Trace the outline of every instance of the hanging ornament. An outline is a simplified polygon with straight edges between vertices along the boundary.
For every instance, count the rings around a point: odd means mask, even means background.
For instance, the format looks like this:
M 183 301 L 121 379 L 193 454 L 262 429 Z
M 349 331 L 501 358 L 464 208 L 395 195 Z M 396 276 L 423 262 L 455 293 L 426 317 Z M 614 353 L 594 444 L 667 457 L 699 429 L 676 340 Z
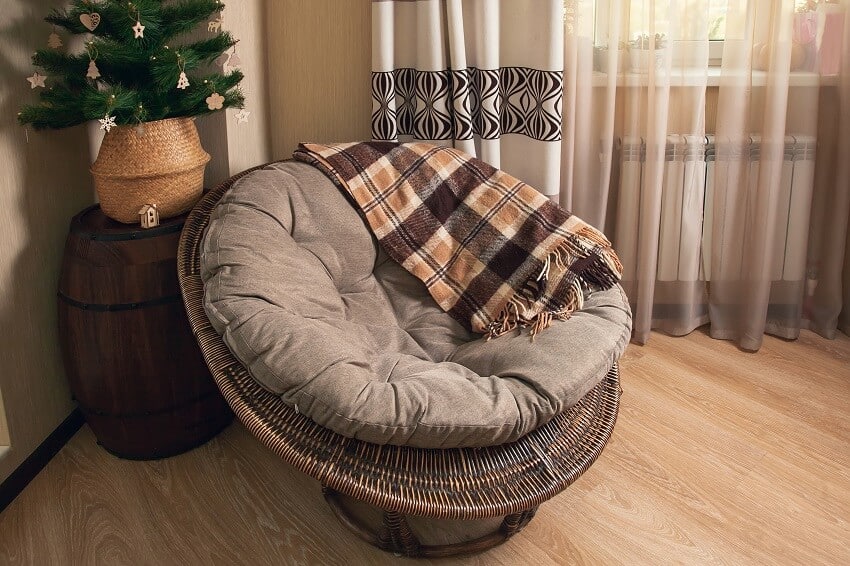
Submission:
M 90 79 L 95 80 L 101 76 L 99 69 L 96 64 L 96 60 L 98 55 L 98 52 L 94 42 L 90 41 L 86 43 L 85 47 L 90 59 L 90 62 L 87 71 L 86 77 Z
M 47 44 L 49 48 L 56 49 L 61 48 L 63 44 L 60 37 L 56 32 L 54 27 L 54 29 L 49 36 Z
M 46 76 L 42 75 L 36 71 L 33 75 L 27 78 L 31 85 L 31 89 L 35 89 L 36 87 L 40 87 L 45 88 L 45 82 Z
M 215 64 L 219 65 L 219 66 L 223 67 L 227 64 L 230 57 L 230 54 L 224 51 L 221 55 L 214 60 Z
M 228 67 L 235 68 L 242 64 L 241 58 L 238 56 L 235 45 L 233 51 L 228 59 L 227 63 L 226 63 Z
M 115 117 L 108 114 L 106 114 L 103 119 L 99 119 L 100 129 L 105 131 L 108 133 L 112 128 L 117 126 Z
M 216 92 L 215 91 L 212 95 L 206 98 L 206 102 L 209 110 L 213 111 L 222 109 L 225 99 L 223 96 Z
M 208 31 L 214 33 L 220 33 L 223 22 L 223 16 L 219 15 L 218 19 L 208 21 Z
M 213 19 L 208 22 L 208 31 L 214 33 L 220 33 L 224 20 L 223 15 L 223 8 L 218 10 L 217 19 Z M 218 0 L 215 3 L 219 5 L 222 3 Z
M 146 130 L 144 121 L 147 116 L 147 113 L 143 105 L 144 104 L 139 103 L 134 114 L 135 119 L 137 122 L 135 129 L 135 133 L 139 136 L 143 136 Z
M 178 66 L 181 72 L 180 73 L 177 85 L 178 89 L 184 90 L 191 85 L 185 72 L 185 62 L 178 52 L 177 57 Z M 169 47 L 165 46 L 166 50 Z
M 141 23 L 140 18 L 140 14 L 138 9 L 132 2 L 128 2 L 128 7 L 130 11 L 129 16 L 131 20 L 135 19 L 135 25 L 131 28 L 134 33 L 134 39 L 144 38 L 144 34 L 145 26 Z
M 178 81 L 177 86 L 178 89 L 184 90 L 191 85 L 185 72 L 181 71 Z
M 242 123 L 247 123 L 248 121 L 248 117 L 250 116 L 251 112 L 243 108 L 238 112 L 235 116 L 237 120 L 237 124 Z
M 84 13 L 79 16 L 80 21 L 82 25 L 92 32 L 97 28 L 101 20 L 101 17 L 99 13 L 94 12 L 90 13 Z
M 141 24 L 140 20 L 137 20 L 135 26 L 132 27 L 134 34 L 134 39 L 144 38 L 144 34 L 145 26 Z
M 91 59 L 89 64 L 88 69 L 86 76 L 90 79 L 95 80 L 101 76 L 101 74 L 98 68 L 94 59 Z

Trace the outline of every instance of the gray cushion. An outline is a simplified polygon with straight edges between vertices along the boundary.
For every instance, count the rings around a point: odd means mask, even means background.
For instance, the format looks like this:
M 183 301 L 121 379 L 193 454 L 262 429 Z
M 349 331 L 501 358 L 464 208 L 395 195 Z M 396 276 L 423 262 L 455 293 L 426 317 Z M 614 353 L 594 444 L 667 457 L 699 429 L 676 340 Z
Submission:
M 576 402 L 599 381 L 624 350 L 630 336 L 631 315 L 621 287 L 591 294 L 584 309 L 540 334 L 533 342 L 524 330 L 488 341 L 472 335 L 434 303 L 423 284 L 380 251 L 371 233 L 340 191 L 321 172 L 303 163 L 289 162 L 272 165 L 240 179 L 214 209 L 204 241 L 201 263 L 206 313 L 230 349 L 258 382 L 316 422 L 339 433 L 371 442 L 428 447 L 482 446 L 516 440 Z

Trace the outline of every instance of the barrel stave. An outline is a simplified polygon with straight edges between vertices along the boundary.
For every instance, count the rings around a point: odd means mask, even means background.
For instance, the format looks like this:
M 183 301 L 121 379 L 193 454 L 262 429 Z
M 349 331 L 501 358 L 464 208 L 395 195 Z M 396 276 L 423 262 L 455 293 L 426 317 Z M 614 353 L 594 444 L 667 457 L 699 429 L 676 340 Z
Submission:
M 216 434 L 232 420 L 232 413 L 218 391 L 192 334 L 179 293 L 176 265 L 176 249 L 183 218 L 172 219 L 156 233 L 107 221 L 97 207 L 82 212 L 73 219 L 66 245 L 59 285 L 58 315 L 63 358 L 71 389 L 99 442 L 108 451 L 128 458 L 141 459 L 161 457 L 181 452 L 204 442 Z

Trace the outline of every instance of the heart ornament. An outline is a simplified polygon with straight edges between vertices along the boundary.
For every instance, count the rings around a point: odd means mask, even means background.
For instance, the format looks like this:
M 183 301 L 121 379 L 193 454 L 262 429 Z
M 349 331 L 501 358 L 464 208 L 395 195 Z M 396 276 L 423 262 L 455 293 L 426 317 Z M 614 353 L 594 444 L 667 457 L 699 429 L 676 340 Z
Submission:
M 90 31 L 94 31 L 98 26 L 101 20 L 101 17 L 99 13 L 93 12 L 95 13 L 85 13 L 80 15 L 79 18 L 82 24 Z

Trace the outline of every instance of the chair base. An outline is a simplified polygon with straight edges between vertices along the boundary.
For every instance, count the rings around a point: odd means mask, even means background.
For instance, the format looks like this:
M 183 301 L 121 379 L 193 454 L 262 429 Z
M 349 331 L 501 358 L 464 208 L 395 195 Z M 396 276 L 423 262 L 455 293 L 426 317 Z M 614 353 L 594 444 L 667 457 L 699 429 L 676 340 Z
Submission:
M 323 485 L 322 492 L 325 499 L 339 521 L 361 539 L 382 550 L 409 557 L 420 558 L 439 558 L 478 553 L 500 545 L 525 527 L 535 515 L 538 507 L 506 516 L 497 529 L 491 533 L 466 541 L 450 544 L 430 545 L 421 543 L 413 532 L 404 514 L 396 511 L 383 511 L 383 521 L 376 531 L 352 514 L 344 505 L 339 493 Z

